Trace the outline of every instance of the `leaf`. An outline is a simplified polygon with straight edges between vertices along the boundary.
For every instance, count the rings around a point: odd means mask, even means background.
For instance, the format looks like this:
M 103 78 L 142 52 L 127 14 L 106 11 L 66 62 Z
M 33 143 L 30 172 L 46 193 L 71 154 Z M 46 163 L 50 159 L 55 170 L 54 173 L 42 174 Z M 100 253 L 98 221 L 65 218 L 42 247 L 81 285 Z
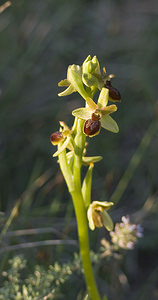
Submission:
M 114 119 L 110 116 L 109 115 L 105 116 L 103 115 L 101 119 L 101 126 L 105 129 L 115 133 L 118 133 L 119 132 L 119 128 L 117 124 Z
M 72 115 L 75 117 L 77 117 L 81 119 L 86 120 L 91 118 L 92 112 L 89 108 L 79 108 L 75 110 L 72 112 Z

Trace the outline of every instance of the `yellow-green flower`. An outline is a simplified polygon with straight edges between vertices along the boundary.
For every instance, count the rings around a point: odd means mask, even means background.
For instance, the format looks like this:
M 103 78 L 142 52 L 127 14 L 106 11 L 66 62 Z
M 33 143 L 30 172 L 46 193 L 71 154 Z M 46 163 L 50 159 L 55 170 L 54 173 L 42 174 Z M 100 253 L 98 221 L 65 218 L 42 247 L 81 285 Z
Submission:
M 112 231 L 113 229 L 113 223 L 111 218 L 107 212 L 106 212 L 113 204 L 113 202 L 109 202 L 105 201 L 104 202 L 94 201 L 89 207 L 87 213 L 88 220 L 89 222 L 89 226 L 91 230 L 94 230 L 96 226 L 97 227 L 102 227 L 104 226 L 108 231 Z
M 97 104 L 90 98 L 86 98 L 87 107 L 78 108 L 72 112 L 72 115 L 79 118 L 86 120 L 84 128 L 84 133 L 89 136 L 91 137 L 99 133 L 101 127 L 102 127 L 107 130 L 117 133 L 119 130 L 118 126 L 114 119 L 110 116 L 109 115 L 117 110 L 117 106 L 113 104 L 108 106 L 107 105 L 109 97 L 109 90 L 106 88 L 102 88 L 102 89 L 99 96 Z
M 58 131 L 52 134 L 50 139 L 52 144 L 54 145 L 58 145 L 58 149 L 53 155 L 53 157 L 55 157 L 57 156 L 67 148 L 72 151 L 73 149 L 71 134 L 71 131 L 69 127 L 62 121 L 59 122 L 61 127 L 60 126 L 60 131 Z

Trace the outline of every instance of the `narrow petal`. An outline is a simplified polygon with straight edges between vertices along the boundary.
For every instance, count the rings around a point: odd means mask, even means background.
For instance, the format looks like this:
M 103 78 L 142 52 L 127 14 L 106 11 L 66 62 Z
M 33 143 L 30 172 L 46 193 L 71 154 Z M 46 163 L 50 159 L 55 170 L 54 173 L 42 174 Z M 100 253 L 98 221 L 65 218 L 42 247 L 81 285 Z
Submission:
M 119 132 L 119 128 L 117 124 L 113 118 L 108 115 L 106 116 L 103 115 L 101 119 L 101 126 L 105 129 L 115 133 L 118 133 Z
M 91 118 L 92 112 L 89 108 L 79 108 L 75 110 L 72 112 L 72 114 L 74 117 L 78 117 L 78 118 L 86 120 Z
M 56 151 L 53 155 L 53 157 L 55 157 L 59 155 L 59 154 L 65 150 L 70 142 L 70 137 L 67 137 L 63 144 L 61 146 L 58 150 L 59 151 Z
M 107 115 L 112 113 L 116 111 L 117 111 L 117 106 L 115 105 L 111 105 L 107 106 L 101 109 L 102 115 Z
M 74 91 L 75 93 L 75 90 L 73 86 L 71 85 L 69 85 L 67 89 L 66 89 L 62 92 L 57 95 L 60 96 L 66 96 L 72 94 Z
M 97 109 L 97 105 L 96 104 L 91 98 L 87 97 L 86 102 L 91 110 L 96 110 Z

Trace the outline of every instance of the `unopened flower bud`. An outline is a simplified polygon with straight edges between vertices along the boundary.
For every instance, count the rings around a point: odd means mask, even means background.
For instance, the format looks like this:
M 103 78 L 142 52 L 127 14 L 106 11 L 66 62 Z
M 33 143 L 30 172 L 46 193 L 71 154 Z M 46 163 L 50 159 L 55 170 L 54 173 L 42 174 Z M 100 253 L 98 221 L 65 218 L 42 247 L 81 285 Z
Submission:
M 55 145 L 60 144 L 58 143 L 64 140 L 64 138 L 63 133 L 59 131 L 55 132 L 51 135 L 50 140 L 53 145 Z
M 90 55 L 85 59 L 85 60 L 83 63 L 82 67 L 83 73 L 89 73 L 93 74 L 94 73 L 99 73 L 100 75 L 100 70 L 99 63 L 95 55 L 92 59 Z
M 121 101 L 121 97 L 120 93 L 117 89 L 112 86 L 110 80 L 107 80 L 105 86 L 108 90 L 109 88 L 109 96 L 111 101 Z
M 88 136 L 92 137 L 96 135 L 100 132 L 101 126 L 101 122 L 98 120 L 89 119 L 87 120 L 86 121 L 84 125 L 84 133 Z

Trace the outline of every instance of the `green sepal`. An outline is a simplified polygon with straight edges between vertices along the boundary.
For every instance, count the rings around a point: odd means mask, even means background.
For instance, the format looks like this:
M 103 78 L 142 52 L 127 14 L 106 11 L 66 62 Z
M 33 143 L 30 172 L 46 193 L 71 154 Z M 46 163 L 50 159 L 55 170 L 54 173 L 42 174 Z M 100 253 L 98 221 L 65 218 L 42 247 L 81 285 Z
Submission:
M 90 164 L 90 165 L 83 181 L 82 188 L 82 193 L 86 209 L 89 207 L 91 200 L 91 193 L 92 177 L 92 173 L 94 165 L 95 164 Z
M 73 111 L 72 110 L 72 115 L 75 117 L 77 117 L 81 119 L 86 120 L 91 118 L 92 112 L 88 107 L 82 107 L 84 108 L 79 108 Z
M 96 65 L 95 73 L 98 75 L 101 75 L 100 67 L 99 62 L 96 56 L 95 55 L 92 59 L 92 63 L 95 65 Z
M 102 219 L 104 226 L 108 231 L 112 231 L 114 226 L 113 223 L 112 219 L 111 218 L 107 212 L 105 211 L 107 210 L 103 210 L 102 215 Z
M 72 85 L 77 92 L 86 100 L 88 96 L 88 95 L 84 88 L 82 81 L 82 71 L 80 66 L 76 65 L 71 65 L 68 67 L 67 76 L 68 80 Z
M 60 87 L 69 86 L 70 84 L 70 82 L 66 79 L 62 80 L 58 83 L 59 88 Z
M 91 163 L 95 163 L 100 161 L 101 159 L 102 161 L 102 156 L 94 156 L 90 157 L 82 156 L 82 163 L 85 165 L 89 165 Z
M 96 87 L 97 89 L 101 89 L 101 86 L 99 80 L 94 76 L 90 73 L 83 73 L 82 76 L 82 80 L 84 84 L 88 87 Z
M 106 107 L 108 102 L 109 96 L 109 90 L 108 89 L 103 87 L 99 95 L 98 102 L 97 103 L 100 109 L 101 108 Z
M 75 89 L 74 88 L 71 84 L 67 87 L 68 88 L 63 91 L 64 92 L 58 93 L 58 96 L 67 96 L 73 93 L 74 91 L 75 93 Z
M 119 132 L 119 128 L 116 122 L 111 116 L 107 115 L 105 116 L 103 115 L 100 121 L 101 121 L 101 126 L 105 129 L 110 131 L 114 133 L 118 133 Z

